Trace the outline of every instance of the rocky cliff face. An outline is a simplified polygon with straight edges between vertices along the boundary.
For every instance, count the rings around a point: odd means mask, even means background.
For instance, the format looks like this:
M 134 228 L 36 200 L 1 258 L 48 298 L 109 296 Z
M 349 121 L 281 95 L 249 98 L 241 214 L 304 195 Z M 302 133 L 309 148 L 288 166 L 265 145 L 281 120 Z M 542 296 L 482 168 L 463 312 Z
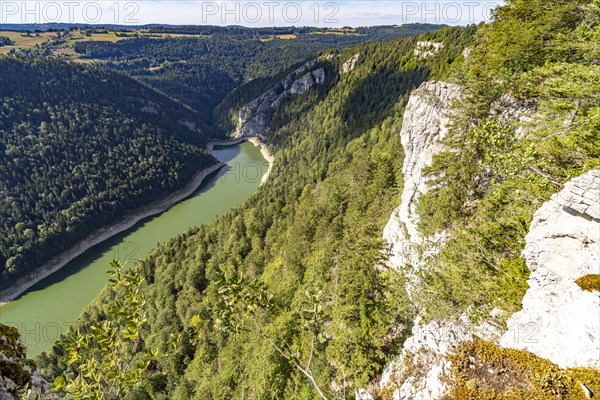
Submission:
M 599 238 L 600 232 L 600 171 L 593 171 L 568 183 L 563 191 L 556 195 L 537 212 L 526 240 L 527 244 L 524 255 L 531 270 L 530 287 L 523 301 L 523 311 L 514 315 L 508 323 L 509 332 L 494 322 L 503 312 L 495 309 L 486 322 L 475 326 L 464 316 L 458 322 L 434 321 L 424 327 L 418 318 L 413 327 L 413 336 L 406 341 L 401 354 L 384 372 L 380 385 L 380 397 L 388 399 L 441 399 L 446 393 L 452 367 L 446 356 L 461 342 L 472 339 L 474 335 L 505 346 L 528 350 L 563 367 L 584 366 L 599 366 L 600 342 L 599 298 L 597 293 L 583 291 L 574 281 L 586 274 L 600 274 Z M 441 142 L 447 134 L 454 102 L 461 97 L 462 89 L 456 85 L 439 82 L 427 82 L 413 92 L 407 106 L 400 135 L 405 154 L 403 169 L 404 183 L 401 205 L 393 213 L 384 231 L 384 238 L 389 245 L 389 266 L 409 273 L 422 266 L 426 250 L 435 251 L 433 244 L 441 238 L 422 238 L 417 230 L 418 217 L 415 212 L 417 200 L 428 189 L 422 170 L 430 165 L 434 156 L 444 149 Z M 490 115 L 503 123 L 511 123 L 517 126 L 517 132 L 522 134 L 525 126 L 533 121 L 533 105 L 503 96 L 491 106 Z
M 405 153 L 403 167 L 404 183 L 400 206 L 393 213 L 382 234 L 388 245 L 388 266 L 395 269 L 401 269 L 409 275 L 421 266 L 422 257 L 429 251 L 436 251 L 436 242 L 443 238 L 422 238 L 417 229 L 418 219 L 415 210 L 419 196 L 427 192 L 428 184 L 422 171 L 432 163 L 434 156 L 445 149 L 442 143 L 448 132 L 450 120 L 452 116 L 453 105 L 461 96 L 463 89 L 457 85 L 441 82 L 426 82 L 412 93 L 406 107 L 400 137 Z M 412 329 L 413 336 L 405 341 L 402 353 L 385 369 L 380 385 L 381 393 L 394 400 L 405 399 L 434 399 L 444 396 L 447 386 L 444 381 L 450 370 L 450 363 L 445 357 L 455 345 L 469 337 L 473 332 L 488 329 L 436 321 L 423 326 L 418 318 Z
M 394 211 L 389 222 L 385 227 L 383 237 L 389 245 L 389 266 L 396 269 L 400 268 L 407 264 L 418 265 L 416 249 L 423 241 L 417 230 L 418 217 L 415 212 L 417 201 L 420 195 L 426 193 L 428 187 L 423 175 L 423 169 L 431 165 L 434 156 L 444 149 L 441 142 L 447 134 L 452 110 L 452 104 L 460 97 L 462 90 L 459 86 L 453 84 L 441 82 L 426 82 L 412 93 L 405 110 L 403 125 L 400 133 L 400 137 L 405 153 L 403 168 L 404 182 L 401 205 Z
M 50 384 L 41 377 L 36 369 L 35 365 L 32 361 L 27 359 L 25 353 L 25 348 L 20 340 L 18 332 L 15 328 L 6 325 L 0 324 L 0 400 L 38 399 L 43 400 L 55 400 L 60 399 L 56 394 L 49 392 Z
M 594 170 L 567 183 L 562 191 L 556 194 L 537 211 L 526 239 L 526 247 L 523 255 L 531 272 L 528 282 L 529 288 L 523 300 L 523 309 L 511 317 L 508 323 L 509 331 L 499 340 L 502 346 L 527 350 L 541 357 L 548 359 L 563 368 L 585 366 L 600 368 L 600 293 L 582 290 L 575 281 L 585 275 L 600 274 L 600 170 Z
M 431 57 L 438 53 L 440 50 L 444 48 L 444 44 L 440 42 L 425 41 L 417 42 L 414 52 L 414 55 L 420 57 L 424 59 Z
M 443 398 L 448 390 L 448 383 L 451 378 L 451 364 L 447 357 L 457 345 L 466 340 L 472 340 L 473 335 L 489 340 L 497 340 L 501 333 L 500 327 L 491 323 L 485 323 L 477 325 L 471 324 L 465 315 L 458 323 L 435 321 L 423 326 L 417 318 L 413 330 L 413 336 L 406 340 L 401 355 L 389 365 L 384 372 L 380 384 L 381 393 L 394 400 L 408 399 L 415 400 L 427 400 Z
M 359 61 L 360 61 L 361 55 L 359 52 L 345 62 L 342 66 L 342 71 L 341 69 L 342 74 L 346 74 L 354 70 Z
M 534 217 L 523 254 L 532 273 L 528 282 L 530 287 L 523 300 L 523 310 L 513 315 L 507 323 L 508 331 L 493 322 L 498 309 L 491 313 L 489 321 L 479 325 L 472 325 L 464 315 L 458 323 L 435 321 L 422 327 L 418 319 L 413 328 L 413 336 L 406 341 L 399 357 L 384 371 L 380 385 L 381 392 L 396 400 L 410 399 L 419 400 L 440 399 L 444 397 L 451 381 L 451 365 L 447 357 L 457 345 L 466 340 L 472 340 L 474 335 L 506 347 L 526 350 L 536 355 L 549 360 L 563 368 L 589 366 L 600 368 L 600 293 L 593 291 L 585 291 L 576 284 L 576 280 L 587 275 L 600 274 L 600 170 L 594 170 L 567 183 L 562 191 L 556 194 L 538 210 Z
M 262 137 L 266 130 L 273 114 L 276 111 L 287 101 L 293 97 L 304 93 L 311 88 L 324 83 L 326 76 L 324 68 L 314 68 L 320 59 L 315 59 L 308 62 L 291 73 L 289 75 L 266 92 L 243 107 L 239 111 L 238 129 L 237 136 L 242 137 L 249 137 L 251 136 Z

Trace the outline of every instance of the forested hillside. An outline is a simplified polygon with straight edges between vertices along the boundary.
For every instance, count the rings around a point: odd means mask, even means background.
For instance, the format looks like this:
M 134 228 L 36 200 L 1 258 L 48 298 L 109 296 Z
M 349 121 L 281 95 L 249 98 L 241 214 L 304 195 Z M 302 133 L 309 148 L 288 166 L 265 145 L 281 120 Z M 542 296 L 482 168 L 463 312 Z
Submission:
M 471 42 L 476 27 L 447 29 L 421 37 L 354 47 L 340 53 L 331 51 L 319 61 L 326 73 L 326 84 L 316 87 L 296 99 L 274 116 L 268 141 L 277 159 L 270 180 L 249 202 L 206 227 L 198 228 L 156 249 L 137 268 L 145 279 L 144 290 L 148 321 L 142 348 L 171 352 L 167 343 L 182 333 L 174 354 L 155 365 L 132 397 L 222 399 L 236 397 L 314 399 L 316 395 L 312 385 L 290 360 L 273 348 L 267 338 L 255 335 L 248 320 L 235 332 L 222 330 L 233 321 L 223 312 L 218 281 L 219 274 L 264 282 L 273 298 L 274 315 L 258 315 L 267 332 L 288 343 L 298 359 L 307 360 L 314 377 L 327 393 L 351 396 L 352 388 L 372 380 L 386 360 L 386 353 L 399 347 L 404 332 L 398 326 L 414 316 L 397 276 L 378 273 L 374 267 L 382 260 L 383 242 L 380 235 L 402 185 L 401 167 L 402 151 L 397 135 L 401 125 L 403 108 L 410 92 L 425 80 L 444 76 L 453 62 L 462 57 L 462 49 Z M 110 312 L 111 291 L 106 291 L 82 318 L 81 327 L 103 320 Z M 412 52 L 418 40 L 442 40 L 448 45 L 444 51 L 426 60 Z M 68 367 L 55 357 L 65 353 L 64 347 L 56 347 L 56 354 L 39 361 L 45 373 L 52 376 Z M 352 73 L 342 73 L 342 65 L 359 52 L 363 57 Z
M 33 270 L 96 230 L 188 183 L 193 174 L 216 162 L 203 148 L 211 134 L 197 113 L 128 77 L 97 67 L 86 68 L 62 62 L 34 59 L 21 60 L 5 57 L 0 59 L 0 289 L 8 287 L 17 278 Z
M 453 235 L 442 252 L 421 275 L 427 285 L 419 295 L 430 316 L 441 317 L 467 310 L 477 313 L 498 306 L 512 312 L 519 309 L 528 273 L 521 254 L 531 218 L 538 207 L 570 179 L 600 166 L 600 98 L 598 94 L 600 69 L 598 40 L 600 36 L 600 3 L 581 0 L 545 2 L 516 0 L 498 9 L 495 23 L 480 28 L 475 46 L 464 64 L 453 73 L 453 80 L 467 88 L 467 99 L 457 108 L 459 113 L 446 144 L 451 151 L 441 152 L 427 171 L 433 179 L 432 190 L 421 198 L 417 208 L 420 218 L 420 230 L 425 236 L 451 231 Z M 524 104 L 535 110 L 531 122 L 520 124 L 503 122 L 498 116 L 490 115 L 490 110 L 503 102 L 512 103 L 512 107 Z M 432 290 L 440 294 L 433 299 L 429 294 Z M 531 18 L 526 16 L 530 9 L 536 12 Z
M 397 357 L 417 316 L 425 320 L 485 320 L 495 306 L 503 312 L 500 327 L 521 306 L 529 272 L 521 254 L 534 212 L 570 179 L 600 166 L 599 72 L 600 8 L 597 1 L 538 1 L 510 0 L 497 10 L 492 24 L 442 30 L 410 38 L 323 52 L 317 65 L 325 70 L 326 82 L 294 98 L 273 116 L 267 139 L 276 159 L 270 180 L 249 201 L 207 226 L 199 227 L 160 246 L 128 272 L 115 263 L 111 268 L 112 282 L 82 316 L 68 336 L 37 361 L 46 377 L 61 376 L 56 385 L 72 393 L 111 393 L 112 388 L 98 383 L 98 375 L 127 388 L 130 398 L 177 399 L 353 399 L 358 388 L 379 388 L 379 379 L 386 364 Z M 381 234 L 403 190 L 403 149 L 399 136 L 409 94 L 427 80 L 446 80 L 460 87 L 462 95 L 442 150 L 424 172 L 431 181 L 430 190 L 420 198 L 416 208 L 420 234 L 444 236 L 445 242 L 421 269 L 409 264 L 398 270 L 385 269 L 386 247 Z M 443 397 L 458 399 L 581 399 L 600 390 L 600 372 L 595 368 L 563 370 L 529 353 L 498 349 L 494 343 L 467 340 L 452 357 L 454 377 Z M 536 117 L 519 129 L 489 112 L 498 101 L 533 104 Z M 226 101 L 235 108 L 269 85 L 264 81 L 240 90 Z M 412 363 L 409 355 L 405 367 L 409 378 L 425 371 L 430 366 Z M 111 363 L 112 358 L 129 360 L 132 369 Z M 381 398 L 391 399 L 394 388 L 380 393 Z
M 151 33 L 176 33 L 202 36 L 163 38 L 143 37 L 113 42 L 85 42 L 75 43 L 74 50 L 85 58 L 102 61 L 111 67 L 129 74 L 188 104 L 208 119 L 212 116 L 211 112 L 229 92 L 240 85 L 257 78 L 270 77 L 296 63 L 302 62 L 319 51 L 331 48 L 344 48 L 358 43 L 403 37 L 438 29 L 441 25 L 419 24 L 408 24 L 403 26 L 363 28 L 349 34 L 327 34 L 321 30 L 306 28 L 268 28 L 260 29 L 204 27 L 154 28 Z

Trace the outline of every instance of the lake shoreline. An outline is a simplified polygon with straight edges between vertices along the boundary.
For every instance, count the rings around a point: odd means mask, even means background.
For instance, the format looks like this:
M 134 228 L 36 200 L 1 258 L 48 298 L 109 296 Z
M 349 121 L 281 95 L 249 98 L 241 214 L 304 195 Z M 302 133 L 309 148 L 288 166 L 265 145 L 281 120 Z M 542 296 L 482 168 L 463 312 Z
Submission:
M 259 148 L 263 157 L 269 164 L 268 170 L 263 176 L 261 181 L 261 185 L 266 183 L 270 174 L 272 170 L 275 159 L 266 145 L 259 137 L 253 136 L 246 137 L 239 137 L 227 140 L 213 140 L 208 142 L 206 148 L 207 151 L 212 151 L 214 147 L 218 147 L 221 146 L 225 147 L 239 144 L 246 141 L 251 142 L 255 146 Z
M 225 164 L 219 162 L 209 167 L 202 170 L 194 175 L 192 179 L 185 187 L 131 215 L 126 217 L 121 221 L 97 230 L 64 252 L 56 256 L 42 267 L 18 280 L 12 287 L 3 291 L 0 297 L 0 307 L 17 298 L 37 283 L 63 268 L 67 264 L 86 251 L 108 239 L 131 228 L 140 221 L 144 219 L 161 213 L 193 194 L 208 176 L 222 168 Z
M 196 192 L 207 177 L 224 167 L 226 164 L 218 162 L 198 172 L 193 177 L 183 188 L 179 189 L 168 196 L 145 207 L 126 217 L 121 221 L 97 230 L 64 252 L 58 255 L 35 271 L 19 279 L 9 288 L 0 293 L 0 307 L 16 299 L 36 284 L 63 268 L 67 264 L 91 248 L 131 228 L 142 220 L 163 213 L 173 206 L 186 199 Z M 206 146 L 206 150 L 210 153 L 215 146 L 229 146 L 236 145 L 245 141 L 249 141 L 259 148 L 263 156 L 269 163 L 269 169 L 263 177 L 263 184 L 271 171 L 273 158 L 264 144 L 257 138 L 238 138 L 233 140 L 217 141 L 209 141 Z

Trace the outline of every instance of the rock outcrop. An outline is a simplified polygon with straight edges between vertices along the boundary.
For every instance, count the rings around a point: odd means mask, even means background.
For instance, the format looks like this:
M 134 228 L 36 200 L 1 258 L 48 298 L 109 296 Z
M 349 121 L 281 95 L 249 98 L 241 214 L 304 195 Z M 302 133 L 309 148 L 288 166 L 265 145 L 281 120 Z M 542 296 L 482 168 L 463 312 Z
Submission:
M 389 266 L 396 269 L 401 268 L 404 264 L 417 264 L 415 247 L 423 243 L 417 229 L 418 218 L 415 213 L 416 204 L 420 195 L 427 192 L 428 187 L 423 175 L 423 169 L 431 164 L 434 156 L 445 149 L 441 143 L 448 131 L 448 126 L 452 112 L 452 105 L 461 95 L 462 89 L 457 85 L 441 82 L 426 82 L 413 92 L 407 104 L 400 136 L 405 153 L 403 168 L 404 182 L 401 205 L 394 211 L 390 220 L 384 230 L 384 238 L 389 246 Z
M 497 119 L 500 124 L 505 124 L 509 123 L 515 125 L 517 136 L 522 136 L 527 129 L 527 125 L 533 123 L 534 121 L 533 115 L 535 111 L 535 105 L 533 101 L 517 99 L 507 94 L 506 94 L 499 97 L 496 101 L 492 103 L 490 110 L 490 117 Z
M 326 74 L 324 68 L 314 68 L 320 59 L 315 59 L 308 62 L 295 70 L 266 92 L 241 108 L 239 112 L 238 128 L 237 137 L 263 137 L 267 129 L 272 116 L 284 103 L 293 97 L 304 93 L 316 85 L 324 84 L 326 78 Z
M 49 391 L 51 385 L 39 375 L 34 363 L 26 358 L 25 349 L 19 337 L 17 329 L 0 323 L 0 400 L 18 400 L 25 399 L 56 400 L 60 398 L 57 395 Z
M 463 50 L 462 55 L 465 59 L 469 58 L 472 52 L 473 48 L 471 47 L 467 47 Z
M 361 53 L 357 53 L 343 64 L 342 67 L 342 74 L 345 74 L 350 72 L 354 70 L 357 64 L 361 57 Z
M 584 366 L 600 368 L 600 293 L 583 290 L 574 282 L 583 276 L 600 273 L 600 170 L 594 170 L 567 183 L 562 191 L 556 194 L 536 212 L 529 233 L 526 238 L 526 246 L 523 254 L 532 272 L 529 281 L 530 288 L 523 299 L 523 310 L 513 315 L 507 323 L 508 331 L 493 322 L 502 311 L 496 308 L 485 323 L 474 325 L 464 316 L 456 323 L 434 321 L 423 327 L 418 318 L 413 328 L 413 335 L 405 342 L 400 356 L 390 364 L 383 374 L 380 384 L 381 393 L 395 400 L 427 400 L 444 398 L 448 389 L 448 383 L 452 381 L 451 370 L 452 366 L 447 357 L 457 345 L 466 340 L 472 340 L 474 335 L 506 347 L 522 349 L 549 360 L 563 368 Z
M 600 273 L 600 170 L 594 170 L 567 183 L 562 191 L 556 194 L 536 212 L 526 239 L 527 244 L 523 255 L 531 272 L 528 282 L 529 288 L 523 299 L 523 309 L 511 317 L 508 323 L 509 331 L 499 340 L 502 346 L 527 350 L 541 357 L 548 359 L 563 368 L 585 366 L 600 368 L 600 293 L 583 291 L 574 281 L 586 275 Z
M 440 42 L 425 41 L 417 42 L 414 52 L 414 55 L 425 59 L 435 55 L 443 48 L 444 48 L 444 44 Z
M 487 321 L 475 326 L 464 316 L 457 322 L 434 321 L 424 326 L 418 318 L 413 327 L 413 335 L 404 343 L 402 354 L 384 371 L 380 386 L 380 396 L 397 400 L 439 399 L 446 395 L 452 367 L 447 357 L 457 345 L 475 335 L 506 347 L 524 349 L 549 360 L 564 368 L 579 366 L 600 367 L 600 293 L 582 290 L 574 281 L 586 275 L 600 274 L 600 170 L 595 170 L 571 181 L 536 213 L 526 240 L 524 256 L 532 272 L 529 281 L 530 287 L 523 301 L 523 309 L 508 321 L 508 332 L 493 321 L 504 320 L 499 309 L 493 311 Z M 438 238 L 422 238 L 417 229 L 416 205 L 419 197 L 429 189 L 422 170 L 431 164 L 435 155 L 444 150 L 442 142 L 448 131 L 453 105 L 462 95 L 463 90 L 457 85 L 439 82 L 427 82 L 413 92 L 406 107 L 403 124 L 400 134 L 405 153 L 403 169 L 404 185 L 401 204 L 394 212 L 384 231 L 384 238 L 389 245 L 389 266 L 404 271 L 409 277 L 423 266 L 427 251 L 437 251 L 433 245 Z M 512 123 L 521 135 L 534 120 L 535 109 L 533 104 L 502 96 L 491 106 L 490 115 L 503 123 Z
M 373 400 L 373 398 L 372 396 L 367 390 L 363 389 L 357 389 L 355 392 L 355 400 Z
M 418 219 L 416 207 L 419 196 L 427 192 L 428 186 L 422 170 L 432 164 L 434 156 L 445 149 L 442 141 L 447 135 L 454 104 L 461 96 L 463 89 L 455 84 L 440 82 L 426 82 L 412 93 L 405 110 L 400 136 L 405 155 L 403 166 L 404 183 L 400 206 L 393 213 L 382 234 L 388 245 L 388 266 L 395 269 L 402 269 L 409 276 L 419 268 L 426 253 L 437 251 L 435 243 L 442 238 L 422 238 L 417 229 Z M 447 387 L 444 379 L 451 367 L 445 357 L 454 346 L 477 330 L 466 323 L 462 325 L 435 321 L 423 327 L 418 318 L 413 327 L 413 336 L 406 341 L 402 353 L 385 371 L 380 384 L 381 393 L 388 393 L 394 399 L 432 399 L 440 397 L 445 393 Z
M 480 325 L 472 325 L 464 315 L 458 323 L 454 323 L 434 321 L 426 325 L 422 326 L 418 318 L 413 328 L 413 336 L 406 340 L 401 355 L 388 366 L 384 372 L 380 384 L 381 393 L 391 394 L 391 398 L 395 400 L 427 400 L 443 398 L 448 389 L 448 383 L 451 378 L 451 364 L 447 357 L 457 345 L 466 340 L 472 340 L 473 335 L 490 340 L 497 340 L 501 333 L 501 329 L 497 326 L 490 323 L 484 323 Z

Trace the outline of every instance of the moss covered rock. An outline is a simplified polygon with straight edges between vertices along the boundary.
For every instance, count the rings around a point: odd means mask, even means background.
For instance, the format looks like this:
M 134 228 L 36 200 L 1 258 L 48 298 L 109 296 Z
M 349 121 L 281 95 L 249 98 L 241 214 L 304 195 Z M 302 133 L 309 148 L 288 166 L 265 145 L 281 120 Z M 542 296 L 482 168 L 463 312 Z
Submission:
M 453 355 L 449 357 L 453 366 L 453 381 L 450 387 L 448 398 L 468 400 L 495 399 L 530 399 L 534 400 L 551 399 L 585 399 L 592 395 L 600 395 L 600 370 L 593 368 L 582 368 L 562 369 L 548 360 L 539 357 L 527 351 L 512 349 L 504 349 L 491 342 L 476 338 L 472 341 L 464 342 L 457 347 Z

